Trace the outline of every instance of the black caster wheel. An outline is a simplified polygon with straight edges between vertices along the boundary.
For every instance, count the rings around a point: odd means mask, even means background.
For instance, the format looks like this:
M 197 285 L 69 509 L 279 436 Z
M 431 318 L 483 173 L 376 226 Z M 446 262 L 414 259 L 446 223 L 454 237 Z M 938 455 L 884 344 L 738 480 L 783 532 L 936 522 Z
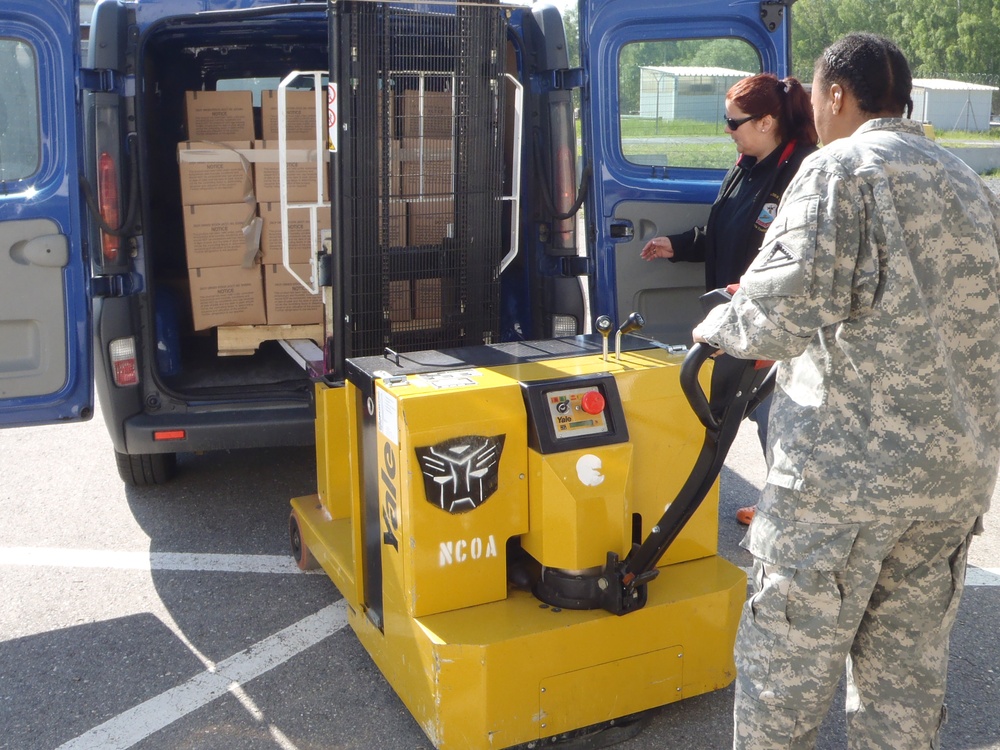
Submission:
M 315 570 L 320 566 L 302 540 L 297 515 L 292 511 L 289 520 L 289 531 L 292 554 L 298 568 L 304 571 Z

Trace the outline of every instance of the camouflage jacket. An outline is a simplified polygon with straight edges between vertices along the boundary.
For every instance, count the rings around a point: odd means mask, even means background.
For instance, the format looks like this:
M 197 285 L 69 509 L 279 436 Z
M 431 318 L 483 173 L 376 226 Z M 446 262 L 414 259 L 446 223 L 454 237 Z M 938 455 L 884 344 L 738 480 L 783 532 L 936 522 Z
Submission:
M 714 309 L 695 332 L 733 356 L 780 360 L 769 432 L 769 469 L 760 509 L 790 520 L 830 523 L 867 521 L 888 516 L 926 520 L 970 516 L 988 509 L 1000 455 L 1000 202 L 966 164 L 924 136 L 921 124 L 901 119 L 876 119 L 807 158 L 789 187 L 761 248 L 730 304 Z

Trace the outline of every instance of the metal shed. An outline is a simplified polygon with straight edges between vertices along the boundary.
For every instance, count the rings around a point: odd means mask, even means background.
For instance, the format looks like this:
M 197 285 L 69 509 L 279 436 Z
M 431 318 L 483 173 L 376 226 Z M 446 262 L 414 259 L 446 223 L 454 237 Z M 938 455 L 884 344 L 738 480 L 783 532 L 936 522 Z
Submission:
M 998 91 L 998 87 L 944 79 L 913 79 L 912 99 L 914 103 L 913 118 L 932 125 L 938 130 L 989 131 L 990 124 L 993 92 Z
M 736 81 L 754 74 L 747 72 L 718 67 L 672 66 L 640 66 L 640 90 L 639 115 L 645 118 L 660 118 L 665 120 L 686 119 L 713 122 L 718 122 L 724 114 L 724 104 L 726 92 Z

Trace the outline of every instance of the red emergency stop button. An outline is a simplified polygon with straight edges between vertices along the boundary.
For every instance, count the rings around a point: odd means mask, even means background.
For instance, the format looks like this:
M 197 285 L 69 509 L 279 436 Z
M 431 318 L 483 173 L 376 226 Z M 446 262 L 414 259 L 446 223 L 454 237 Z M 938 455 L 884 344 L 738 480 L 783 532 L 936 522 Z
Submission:
M 595 390 L 586 392 L 581 399 L 581 409 L 588 414 L 595 415 L 602 413 L 606 404 L 605 399 L 601 393 Z

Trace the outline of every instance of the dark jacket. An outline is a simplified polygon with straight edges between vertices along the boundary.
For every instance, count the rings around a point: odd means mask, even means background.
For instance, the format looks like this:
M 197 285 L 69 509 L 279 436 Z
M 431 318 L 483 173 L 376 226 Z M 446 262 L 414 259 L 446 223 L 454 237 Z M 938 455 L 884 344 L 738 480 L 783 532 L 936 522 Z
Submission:
M 816 146 L 792 141 L 782 145 L 762 160 L 742 154 L 724 178 L 719 194 L 711 209 L 707 224 L 670 237 L 674 252 L 673 261 L 705 262 L 706 290 L 721 288 L 738 281 L 760 249 L 766 231 L 774 217 L 781 197 L 805 157 L 816 150 Z

